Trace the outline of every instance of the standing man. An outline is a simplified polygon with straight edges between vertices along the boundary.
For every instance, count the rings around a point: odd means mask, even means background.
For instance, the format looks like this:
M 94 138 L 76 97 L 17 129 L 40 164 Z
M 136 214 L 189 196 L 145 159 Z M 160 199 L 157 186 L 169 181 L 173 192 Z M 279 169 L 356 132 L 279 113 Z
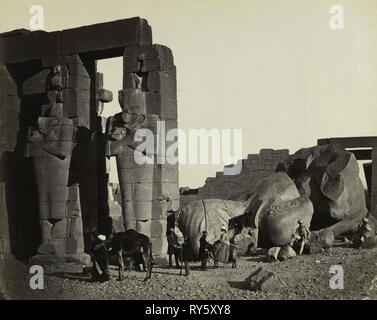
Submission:
M 202 261 L 201 268 L 202 271 L 206 271 L 207 269 L 206 270 L 207 261 L 209 257 L 209 247 L 210 245 L 208 241 L 207 240 L 207 235 L 208 235 L 207 231 L 203 231 L 202 233 L 202 237 L 200 239 L 199 257 Z
M 93 239 L 91 254 L 91 258 L 93 266 L 91 271 L 92 277 L 94 281 L 101 281 L 99 282 L 109 281 L 110 277 L 109 270 L 109 263 L 108 250 L 106 244 L 107 244 L 106 240 L 106 236 L 101 234 Z
M 187 235 L 185 235 L 184 238 L 184 242 L 180 251 L 181 255 L 181 263 L 184 263 L 185 269 L 185 276 L 189 276 L 190 272 L 189 262 L 190 258 L 189 240 Z M 181 267 L 180 275 L 182 275 L 182 269 Z
M 366 239 L 374 235 L 374 234 L 371 227 L 369 223 L 369 221 L 365 216 L 361 221 L 358 227 L 358 230 L 357 230 L 355 239 L 353 241 L 354 246 L 357 248 L 359 248 Z
M 167 237 L 168 245 L 169 265 L 169 270 L 172 266 L 172 257 L 174 254 L 176 266 L 177 269 L 180 269 L 180 261 L 179 263 L 180 256 L 180 252 L 181 248 L 178 243 L 178 238 L 174 231 L 174 228 L 170 228 L 169 231 L 169 233 Z
M 298 255 L 302 255 L 303 250 L 306 244 L 308 243 L 310 235 L 310 232 L 304 224 L 303 220 L 298 220 L 298 223 L 299 225 L 295 232 L 291 241 L 291 247 L 297 240 L 299 244 L 299 251 Z

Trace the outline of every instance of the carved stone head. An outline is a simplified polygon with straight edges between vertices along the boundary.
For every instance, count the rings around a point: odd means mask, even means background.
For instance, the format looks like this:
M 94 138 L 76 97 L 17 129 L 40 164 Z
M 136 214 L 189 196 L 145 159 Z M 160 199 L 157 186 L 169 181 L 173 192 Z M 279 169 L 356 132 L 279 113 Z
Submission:
M 145 94 L 142 90 L 138 89 L 128 89 L 124 90 L 120 90 L 118 93 L 118 100 L 123 112 L 127 112 L 131 114 L 140 114 L 138 115 L 146 114 L 146 105 Z

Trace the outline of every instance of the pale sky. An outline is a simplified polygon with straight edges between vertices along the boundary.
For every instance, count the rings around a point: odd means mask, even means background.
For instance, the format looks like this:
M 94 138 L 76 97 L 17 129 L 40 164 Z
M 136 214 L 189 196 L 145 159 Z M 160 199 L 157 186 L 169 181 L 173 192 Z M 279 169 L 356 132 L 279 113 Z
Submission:
M 249 153 L 258 153 L 260 148 L 288 148 L 292 153 L 300 148 L 315 145 L 318 138 L 345 136 L 368 136 L 377 134 L 377 1 L 373 0 L 232 0 L 161 0 L 155 1 L 115 0 L 99 1 L 95 0 L 65 1 L 45 0 L 36 1 L 14 0 L 0 0 L 0 32 L 21 28 L 29 29 L 30 5 L 40 4 L 44 9 L 46 31 L 59 30 L 137 16 L 147 19 L 152 28 L 154 43 L 166 45 L 172 49 L 177 69 L 179 129 L 243 129 L 243 158 Z M 207 177 L 222 169 L 223 165 L 180 165 L 180 186 L 199 187 Z M 122 85 L 122 66 L 120 60 L 99 62 L 99 71 L 105 72 L 105 87 L 113 91 L 115 98 Z M 344 30 L 332 30 L 329 26 L 329 8 L 336 3 L 344 8 Z M 116 100 L 105 107 L 105 116 L 121 111 Z

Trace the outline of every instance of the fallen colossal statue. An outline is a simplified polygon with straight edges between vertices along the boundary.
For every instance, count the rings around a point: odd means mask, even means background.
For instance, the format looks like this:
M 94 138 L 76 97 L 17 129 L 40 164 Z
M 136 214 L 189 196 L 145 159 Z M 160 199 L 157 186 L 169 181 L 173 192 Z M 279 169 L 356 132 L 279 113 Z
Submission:
M 219 239 L 221 230 L 220 229 L 223 224 L 227 225 L 231 218 L 242 215 L 247 207 L 247 202 L 239 202 L 227 200 L 213 199 L 206 199 L 192 202 L 185 206 L 176 213 L 176 221 L 181 231 L 186 235 L 188 235 L 190 245 L 193 257 L 198 257 L 199 253 L 199 241 L 203 231 L 208 231 L 208 236 L 207 241 L 212 243 Z
M 357 227 L 362 219 L 369 215 L 366 205 L 364 188 L 360 179 L 358 164 L 352 152 L 347 151 L 339 145 L 328 145 L 300 149 L 300 150 L 278 165 L 275 173 L 260 181 L 252 193 L 240 198 L 245 201 L 230 201 L 231 207 L 226 201 L 215 199 L 209 199 L 191 203 L 183 208 L 178 218 L 178 225 L 184 232 L 188 232 L 193 250 L 198 249 L 198 240 L 203 227 L 204 219 L 210 222 L 211 227 L 207 229 L 209 239 L 215 238 L 225 220 L 229 217 L 230 233 L 234 232 L 233 228 L 254 230 L 253 234 L 257 235 L 258 247 L 270 248 L 276 246 L 283 246 L 289 244 L 297 226 L 297 221 L 301 219 L 311 232 L 309 244 L 311 252 L 317 252 L 332 246 L 336 237 L 351 231 Z M 203 208 L 219 207 L 222 202 L 224 208 L 212 210 L 212 215 L 204 216 L 207 211 Z M 376 221 L 370 216 L 374 234 Z
M 359 176 L 359 167 L 356 159 L 353 153 L 336 144 L 326 145 L 302 149 L 297 152 L 284 162 L 279 165 L 278 170 L 286 171 L 293 180 L 302 194 L 309 197 L 314 207 L 314 213 L 310 225 L 311 234 L 310 241 L 310 246 L 311 252 L 316 252 L 324 248 L 332 246 L 336 237 L 350 231 L 358 226 L 363 217 L 369 215 L 366 205 L 364 188 L 361 180 Z M 375 220 L 371 217 L 373 232 L 375 232 Z

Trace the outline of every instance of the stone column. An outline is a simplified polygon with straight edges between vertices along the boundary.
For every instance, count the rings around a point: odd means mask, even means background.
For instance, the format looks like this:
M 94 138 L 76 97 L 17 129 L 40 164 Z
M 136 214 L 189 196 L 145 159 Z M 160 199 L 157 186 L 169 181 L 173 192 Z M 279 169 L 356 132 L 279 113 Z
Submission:
M 123 90 L 136 90 L 139 86 L 145 96 L 145 113 L 150 120 L 146 127 L 152 131 L 155 137 L 154 159 L 151 164 L 138 165 L 133 158 L 134 152 L 129 152 L 126 158 L 117 160 L 123 207 L 123 212 L 127 228 L 134 228 L 138 231 L 150 237 L 152 241 L 153 254 L 157 259 L 166 257 L 167 249 L 166 230 L 167 224 L 166 215 L 168 209 L 176 210 L 179 206 L 178 163 L 170 164 L 172 160 L 166 157 L 166 151 L 168 147 L 177 142 L 177 138 L 173 141 L 167 142 L 165 138 L 168 131 L 177 127 L 176 67 L 175 67 L 171 50 L 165 46 L 155 45 L 127 46 L 124 51 L 123 78 Z M 172 198 L 168 202 L 160 199 L 162 195 Z
M 26 150 L 26 155 L 33 158 L 39 201 L 39 214 L 42 241 L 38 249 L 38 254 L 31 259 L 31 263 L 55 262 L 60 263 L 74 261 L 78 261 L 85 264 L 89 263 L 89 256 L 84 253 L 82 218 L 78 183 L 80 179 L 77 174 L 81 170 L 74 165 L 80 162 L 79 155 L 85 154 L 85 150 L 82 146 L 87 142 L 86 138 L 90 136 L 88 127 L 89 123 L 90 79 L 78 55 L 69 55 L 46 58 L 42 60 L 42 70 L 23 84 L 24 90 L 30 94 L 45 93 L 49 102 L 41 106 L 41 115 L 38 119 L 38 127 L 29 130 L 29 143 Z M 89 159 L 85 158 L 85 163 L 89 164 Z
M 20 101 L 17 95 L 17 86 L 5 66 L 0 63 L 0 147 L 0 254 L 7 254 L 11 253 L 11 238 L 9 226 L 9 223 L 18 223 L 15 221 L 11 221 L 12 219 L 8 214 L 8 207 L 12 205 L 7 199 L 11 193 L 6 191 L 12 179 L 10 169 L 12 162 L 12 155 L 15 149 L 17 138 L 17 134 L 19 127 L 19 121 L 18 117 L 19 113 Z

